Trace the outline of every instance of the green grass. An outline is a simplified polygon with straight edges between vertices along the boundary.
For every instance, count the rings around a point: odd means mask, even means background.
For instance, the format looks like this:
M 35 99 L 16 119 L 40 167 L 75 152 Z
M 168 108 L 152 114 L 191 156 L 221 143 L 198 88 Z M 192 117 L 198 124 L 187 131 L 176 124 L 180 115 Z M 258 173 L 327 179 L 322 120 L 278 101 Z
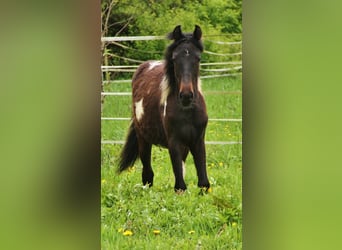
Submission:
M 196 185 L 197 179 L 194 163 L 190 154 L 186 162 L 187 170 L 185 179 L 188 189 L 183 195 L 176 195 L 173 190 L 174 180 L 171 164 L 167 150 L 159 147 L 153 147 L 152 154 L 152 165 L 155 173 L 154 186 L 150 189 L 141 184 L 141 164 L 138 160 L 130 170 L 120 175 L 115 174 L 119 155 L 122 145 L 103 144 L 101 152 L 102 171 L 101 196 L 101 225 L 102 249 L 242 249 L 242 243 L 242 149 L 242 145 L 207 145 L 207 169 L 210 182 L 212 186 L 212 192 L 206 195 L 199 195 L 199 189 Z M 201 81 L 206 100 L 209 118 L 241 118 L 241 77 L 227 78 L 205 79 Z M 217 122 L 211 121 L 208 125 L 206 136 L 206 141 L 242 141 L 242 128 L 241 122 Z M 106 96 L 102 117 L 131 117 L 131 98 L 127 96 Z M 129 121 L 102 121 L 102 140 L 124 140 L 127 130 Z M 105 91 L 121 91 L 130 92 L 130 83 L 105 85 Z M 134 233 L 130 236 L 124 235 L 125 230 Z M 159 230 L 158 234 L 154 234 L 153 230 Z

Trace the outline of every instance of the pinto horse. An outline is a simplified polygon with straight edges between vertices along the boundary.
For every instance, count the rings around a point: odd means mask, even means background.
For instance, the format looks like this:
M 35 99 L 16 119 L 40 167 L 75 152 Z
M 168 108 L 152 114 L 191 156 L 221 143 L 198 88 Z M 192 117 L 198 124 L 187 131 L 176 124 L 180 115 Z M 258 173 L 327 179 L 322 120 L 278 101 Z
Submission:
M 204 140 L 208 118 L 204 99 L 201 90 L 199 75 L 199 64 L 203 46 L 201 40 L 202 32 L 200 27 L 196 25 L 193 33 L 182 33 L 180 24 L 167 37 L 174 42 L 166 50 L 164 61 L 147 61 L 140 65 L 134 75 L 132 81 L 133 117 L 125 144 L 120 156 L 119 173 L 133 165 L 139 156 L 143 166 L 142 175 L 142 181 L 144 185 L 152 186 L 154 174 L 151 165 L 151 151 L 152 145 L 158 145 L 168 149 L 172 164 L 175 180 L 175 192 L 181 192 L 187 189 L 184 180 L 185 161 L 190 150 L 193 156 L 198 178 L 198 186 L 206 192 L 210 187 L 206 170 L 206 154 Z

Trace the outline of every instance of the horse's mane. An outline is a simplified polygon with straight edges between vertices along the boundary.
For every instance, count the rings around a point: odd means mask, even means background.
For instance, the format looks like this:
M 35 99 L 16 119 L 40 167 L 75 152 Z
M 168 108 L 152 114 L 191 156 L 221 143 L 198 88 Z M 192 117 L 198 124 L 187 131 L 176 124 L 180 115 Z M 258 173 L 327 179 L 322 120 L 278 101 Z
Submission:
M 195 38 L 194 38 L 192 33 L 183 33 L 181 34 L 181 38 L 177 39 L 175 39 L 173 32 L 172 32 L 167 35 L 167 39 L 174 40 L 174 42 L 168 46 L 165 52 L 164 58 L 165 60 L 165 68 L 166 76 L 168 80 L 168 84 L 170 88 L 171 91 L 173 91 L 176 85 L 176 79 L 174 73 L 174 66 L 172 58 L 172 54 L 175 48 L 179 45 L 184 42 L 189 42 L 196 46 L 202 53 L 204 48 L 202 41 Z

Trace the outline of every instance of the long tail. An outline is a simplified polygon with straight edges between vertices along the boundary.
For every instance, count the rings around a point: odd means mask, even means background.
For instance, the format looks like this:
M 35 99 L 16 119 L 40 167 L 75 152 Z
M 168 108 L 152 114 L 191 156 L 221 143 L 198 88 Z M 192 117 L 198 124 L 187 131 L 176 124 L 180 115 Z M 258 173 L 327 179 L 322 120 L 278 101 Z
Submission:
M 129 131 L 127 137 L 126 142 L 121 152 L 119 165 L 118 170 L 119 174 L 120 173 L 128 168 L 133 165 L 136 160 L 138 157 L 138 141 L 136 133 L 134 126 L 134 123 L 132 122 L 129 128 Z

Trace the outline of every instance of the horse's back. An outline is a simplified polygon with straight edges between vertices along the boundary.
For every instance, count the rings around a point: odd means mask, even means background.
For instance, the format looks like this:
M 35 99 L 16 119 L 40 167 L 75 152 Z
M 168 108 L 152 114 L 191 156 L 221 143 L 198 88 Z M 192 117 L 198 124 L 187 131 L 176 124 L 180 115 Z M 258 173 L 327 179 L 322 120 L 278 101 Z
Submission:
M 139 136 L 149 143 L 164 146 L 167 144 L 161 118 L 161 111 L 162 107 L 160 103 L 161 93 L 160 85 L 164 76 L 164 63 L 161 61 L 147 61 L 140 65 L 133 76 L 132 83 L 133 113 L 133 119 L 135 127 Z
M 161 61 L 148 61 L 143 63 L 137 68 L 137 69 L 133 76 L 132 81 L 132 88 L 133 94 L 147 94 L 143 91 L 145 90 L 150 90 L 160 84 L 160 82 L 164 74 L 164 63 Z

